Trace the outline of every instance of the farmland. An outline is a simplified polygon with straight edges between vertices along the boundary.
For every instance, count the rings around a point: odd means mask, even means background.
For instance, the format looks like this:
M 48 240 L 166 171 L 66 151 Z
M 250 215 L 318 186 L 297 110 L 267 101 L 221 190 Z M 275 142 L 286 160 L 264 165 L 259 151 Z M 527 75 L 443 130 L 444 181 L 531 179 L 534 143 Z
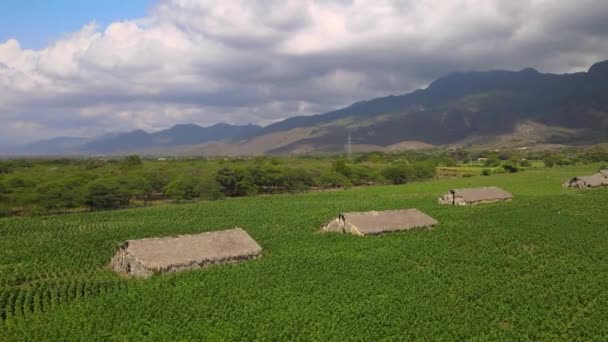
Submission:
M 15 217 L 0 219 L 0 340 L 66 339 L 71 340 L 360 340 L 364 341 L 425 339 L 604 340 L 608 339 L 608 189 L 577 191 L 561 188 L 561 182 L 571 176 L 596 171 L 598 164 L 547 169 L 537 168 L 514 174 L 497 174 L 399 185 L 356 188 L 341 191 L 237 198 L 177 205 L 40 217 Z M 217 266 L 204 270 L 137 280 L 121 278 L 105 268 L 120 242 L 130 239 L 200 232 L 242 227 L 265 249 L 260 259 L 232 266 Z M 393 209 L 418 208 L 441 222 L 436 228 L 366 238 L 318 233 L 318 228 L 340 212 Z M 438 206 L 436 196 L 454 187 L 485 186 L 498 185 L 516 196 L 513 202 L 470 207 Z

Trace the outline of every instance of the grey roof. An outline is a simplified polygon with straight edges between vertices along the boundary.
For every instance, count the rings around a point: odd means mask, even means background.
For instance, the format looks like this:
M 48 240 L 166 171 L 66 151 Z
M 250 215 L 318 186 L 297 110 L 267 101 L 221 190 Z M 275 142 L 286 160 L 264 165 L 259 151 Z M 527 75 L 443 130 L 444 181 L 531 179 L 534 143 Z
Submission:
M 582 176 L 574 178 L 582 181 L 588 186 L 593 187 L 597 187 L 604 186 L 608 185 L 608 179 L 603 176 L 602 174 L 598 173 L 595 174 L 590 176 Z
M 416 209 L 407 209 L 405 210 L 396 210 L 346 213 L 339 215 L 338 219 L 331 222 L 323 229 L 327 231 L 339 231 L 348 232 L 359 235 L 371 235 L 389 232 L 402 231 L 417 228 L 431 227 L 439 223 L 436 220 Z
M 186 269 L 198 268 L 211 264 L 230 262 L 251 258 L 261 254 L 262 248 L 242 229 L 238 228 L 229 230 L 210 232 L 193 235 L 183 235 L 171 237 L 128 240 L 119 250 L 110 265 L 118 272 L 145 277 L 155 273 L 173 272 Z
M 485 187 L 483 188 L 455 189 L 450 191 L 457 197 L 462 198 L 465 202 L 470 203 L 488 201 L 505 200 L 514 198 L 511 194 L 500 188 L 496 187 Z

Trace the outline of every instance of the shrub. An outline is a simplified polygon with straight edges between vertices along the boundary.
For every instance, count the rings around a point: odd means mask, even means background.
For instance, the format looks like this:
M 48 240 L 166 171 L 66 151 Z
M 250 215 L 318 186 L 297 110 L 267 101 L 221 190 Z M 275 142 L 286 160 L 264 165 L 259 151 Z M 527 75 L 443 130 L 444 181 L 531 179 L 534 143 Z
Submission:
M 408 165 L 398 165 L 396 166 L 391 166 L 387 168 L 382 171 L 382 175 L 389 181 L 394 184 L 405 184 L 410 180 L 412 172 Z
M 487 167 L 495 167 L 500 166 L 501 162 L 499 158 L 495 156 L 491 156 L 484 162 L 484 166 Z
M 518 167 L 512 164 L 508 163 L 507 163 L 503 165 L 503 169 L 507 172 L 512 173 L 517 173 L 519 171 Z
M 289 191 L 304 191 L 310 188 L 314 183 L 312 178 L 310 174 L 306 170 L 299 168 L 289 168 L 284 170 L 285 178 L 285 185 Z
M 490 176 L 491 172 L 491 170 L 487 169 L 483 169 L 481 174 L 484 176 Z
M 352 184 L 357 185 L 362 185 L 373 184 L 381 181 L 382 179 L 381 175 L 369 166 L 363 165 L 352 165 L 349 169 L 349 175 L 348 177 Z
M 436 168 L 432 163 L 426 162 L 419 162 L 414 164 L 402 164 L 388 167 L 382 171 L 382 175 L 389 181 L 394 184 L 404 184 L 410 181 L 423 180 L 433 178 L 436 174 Z
M 532 165 L 529 160 L 523 160 L 518 164 L 522 167 L 531 167 Z

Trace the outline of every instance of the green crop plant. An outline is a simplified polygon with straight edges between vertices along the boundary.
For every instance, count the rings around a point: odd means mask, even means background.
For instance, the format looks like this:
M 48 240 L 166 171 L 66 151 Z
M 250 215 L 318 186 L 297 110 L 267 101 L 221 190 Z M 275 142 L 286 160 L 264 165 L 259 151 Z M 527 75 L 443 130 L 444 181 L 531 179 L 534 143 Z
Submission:
M 394 186 L 359 187 L 340 191 L 234 198 L 223 200 L 110 211 L 34 217 L 0 218 L 0 340 L 290 340 L 364 340 L 606 340 L 608 336 L 608 234 L 607 189 L 581 191 L 563 188 L 560 184 L 569 177 L 594 172 L 600 164 L 554 168 L 531 168 L 522 173 L 447 179 Z M 242 226 L 265 249 L 262 258 L 235 265 L 214 266 L 204 270 L 154 276 L 147 280 L 128 279 L 113 273 L 106 267 L 120 243 L 130 239 L 194 233 Z M 420 230 L 369 237 L 318 233 L 320 227 L 341 212 L 417 208 L 441 222 L 433 230 Z M 499 186 L 515 195 L 511 202 L 465 207 L 439 205 L 436 198 L 450 188 Z

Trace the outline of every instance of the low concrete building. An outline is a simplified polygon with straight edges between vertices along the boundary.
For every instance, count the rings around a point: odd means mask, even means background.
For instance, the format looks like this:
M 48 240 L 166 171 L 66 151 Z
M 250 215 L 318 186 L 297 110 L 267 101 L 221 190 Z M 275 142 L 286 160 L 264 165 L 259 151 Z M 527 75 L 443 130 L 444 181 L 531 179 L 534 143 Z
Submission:
M 459 205 L 470 205 L 503 201 L 508 201 L 512 199 L 513 195 L 497 187 L 486 187 L 482 188 L 458 189 L 451 190 L 447 193 L 439 197 L 438 201 L 440 204 Z
M 436 220 L 416 209 L 409 209 L 405 210 L 396 210 L 346 213 L 340 215 L 322 228 L 323 231 L 330 232 L 348 233 L 361 236 L 368 235 L 374 235 L 391 232 L 403 231 L 418 228 L 432 227 L 438 224 Z
M 228 263 L 233 263 L 257 257 L 262 253 L 262 249 L 257 242 L 250 237 L 243 229 L 237 228 L 229 230 L 210 232 L 193 235 L 183 235 L 171 237 L 130 240 L 124 243 L 119 249 L 111 261 L 109 266 L 116 272 L 126 275 L 145 278 L 157 273 L 167 273 L 200 268 L 215 264 Z
M 590 188 L 603 187 L 608 186 L 608 171 L 604 170 L 590 176 L 583 176 L 575 177 L 565 182 L 564 185 L 565 187 L 576 188 Z

